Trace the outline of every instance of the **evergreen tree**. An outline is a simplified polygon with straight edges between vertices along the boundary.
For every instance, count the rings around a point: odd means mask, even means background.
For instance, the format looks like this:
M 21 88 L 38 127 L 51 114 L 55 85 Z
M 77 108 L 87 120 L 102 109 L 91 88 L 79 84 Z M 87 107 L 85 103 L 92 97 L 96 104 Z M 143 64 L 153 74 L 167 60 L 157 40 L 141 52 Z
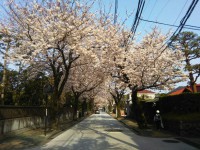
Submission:
M 200 36 L 192 32 L 183 32 L 176 36 L 171 40 L 173 40 L 172 44 L 172 48 L 175 49 L 177 49 L 182 51 L 184 55 L 185 69 L 187 71 L 189 75 L 188 75 L 190 83 L 190 85 L 192 88 L 193 92 L 197 92 L 195 84 L 200 75 L 200 63 L 198 60 L 200 57 Z M 197 61 L 194 61 L 195 60 Z

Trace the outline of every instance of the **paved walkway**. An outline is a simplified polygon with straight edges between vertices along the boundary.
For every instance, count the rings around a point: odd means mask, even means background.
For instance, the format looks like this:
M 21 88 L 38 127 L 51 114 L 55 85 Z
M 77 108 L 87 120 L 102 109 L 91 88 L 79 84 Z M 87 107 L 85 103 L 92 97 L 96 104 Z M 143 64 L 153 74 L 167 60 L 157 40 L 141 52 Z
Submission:
M 125 117 L 120 117 L 122 118 L 117 119 L 121 122 L 126 126 L 132 130 L 134 132 L 139 135 L 147 137 L 164 138 L 173 137 L 186 143 L 196 147 L 196 148 L 200 149 L 200 138 L 188 137 L 182 137 L 178 135 L 163 129 L 159 130 L 157 130 L 152 126 L 147 126 L 150 128 L 146 129 L 139 129 L 137 124 L 134 120 L 123 118 Z M 110 115 L 114 117 L 116 115 L 112 115 L 112 114 Z
M 67 129 L 84 119 L 83 117 L 82 119 L 81 119 L 77 121 L 72 121 L 66 122 L 60 126 L 60 128 L 56 130 L 52 130 L 48 131 L 47 132 L 45 137 L 44 131 L 45 130 L 40 128 L 38 129 L 28 129 L 28 128 L 9 133 L 5 135 L 0 135 L 0 150 L 19 150 L 26 149 L 40 145 L 42 145 L 46 143 L 50 140 L 57 136 Z
M 14 150 L 12 149 L 18 150 L 25 149 L 45 144 L 46 143 L 63 132 L 65 130 L 77 123 L 78 122 L 69 122 L 67 123 L 62 125 L 60 129 L 52 131 L 48 131 L 46 137 L 44 134 L 44 130 L 42 129 L 25 129 L 16 131 L 9 134 L 4 135 L 0 135 L 0 150 Z M 200 138 L 193 138 L 181 137 L 179 136 L 163 130 L 158 131 L 151 127 L 148 129 L 142 130 L 138 128 L 137 123 L 132 120 L 123 118 L 117 119 L 137 134 L 143 136 L 147 137 L 164 138 L 171 137 L 175 137 L 179 140 L 196 147 L 196 148 L 200 149 Z
M 146 137 L 138 135 L 131 131 L 121 123 L 107 114 L 102 112 L 99 114 L 94 114 L 79 123 L 71 128 L 67 130 L 47 143 L 41 146 L 34 147 L 32 150 L 42 150 L 46 149 L 51 150 L 115 150 L 171 150 L 196 150 L 198 149 L 178 140 L 174 139 L 174 137 L 170 138 L 158 138 Z

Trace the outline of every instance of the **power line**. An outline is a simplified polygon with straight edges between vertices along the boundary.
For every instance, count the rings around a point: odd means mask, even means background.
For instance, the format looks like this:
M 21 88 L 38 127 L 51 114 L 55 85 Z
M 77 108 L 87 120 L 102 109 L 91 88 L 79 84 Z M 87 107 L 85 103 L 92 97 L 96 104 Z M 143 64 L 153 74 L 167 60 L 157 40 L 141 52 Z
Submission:
M 156 3 L 154 3 L 152 8 L 149 14 L 148 18 L 150 18 L 151 15 L 153 11 L 156 4 L 157 0 L 154 2 Z M 146 22 L 143 28 L 145 29 L 146 25 Z
M 200 27 L 191 25 L 184 25 L 190 27 L 199 28 L 200 30 Z
M 142 14 L 145 2 L 145 0 L 139 0 L 138 3 L 138 5 L 135 17 L 131 30 L 132 34 L 133 32 L 133 37 L 131 38 L 133 38 L 139 24 L 140 18 L 141 18 L 141 14 Z
M 156 18 L 157 21 L 158 18 L 162 13 L 165 8 L 168 4 L 169 2 L 169 0 L 167 0 L 167 1 L 161 9 L 158 14 Z
M 156 21 L 149 20 L 140 18 L 141 21 L 149 22 L 152 23 L 164 25 L 174 27 L 179 27 L 179 26 L 165 23 L 160 22 Z M 188 29 L 200 31 L 200 27 L 196 26 L 188 25 L 184 25 L 186 26 L 182 28 Z
M 181 10 L 178 16 L 173 24 L 174 25 L 180 16 L 188 1 L 189 0 L 187 0 Z
M 157 2 L 157 0 L 156 0 L 152 8 L 150 13 L 149 14 L 148 18 L 150 18 L 151 15 Z
M 169 40 L 171 41 L 168 43 L 168 46 L 171 45 L 171 44 L 173 41 L 172 37 L 173 39 L 173 37 L 177 37 L 178 35 L 182 30 L 185 25 L 185 24 L 192 13 L 199 0 L 193 0 L 187 11 L 185 15 L 180 22 L 180 24 L 176 31 L 174 33 Z
M 170 38 L 170 39 L 165 42 L 166 43 L 162 45 L 160 49 L 160 50 L 164 47 L 165 47 L 158 56 L 155 60 L 166 50 L 166 48 L 170 46 L 174 40 L 179 34 L 182 30 L 185 25 L 185 24 L 189 18 L 193 11 L 199 0 L 193 0 L 188 9 L 186 13 L 180 22 L 180 24 L 177 28 L 173 34 Z
M 150 0 L 148 0 L 148 1 L 144 8 L 144 13 L 145 13 L 149 4 Z

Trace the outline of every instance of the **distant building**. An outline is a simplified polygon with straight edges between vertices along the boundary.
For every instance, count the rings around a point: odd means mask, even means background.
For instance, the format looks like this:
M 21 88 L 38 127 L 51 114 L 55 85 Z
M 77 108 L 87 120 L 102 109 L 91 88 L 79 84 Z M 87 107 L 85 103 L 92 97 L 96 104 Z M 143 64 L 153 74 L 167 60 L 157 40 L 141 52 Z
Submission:
M 141 90 L 143 91 L 138 91 L 137 93 L 137 97 L 142 99 L 142 101 L 148 102 L 152 102 L 157 101 L 156 97 L 156 93 L 152 91 L 148 90 Z M 132 104 L 131 90 L 127 90 L 126 94 L 124 95 L 128 95 L 127 97 L 128 99 L 126 100 L 125 111 L 127 116 L 129 116 L 131 112 L 130 105 L 131 104 Z
M 142 98 L 144 100 L 154 100 L 156 96 L 156 93 L 152 91 L 148 90 L 141 90 L 143 91 L 138 91 L 137 93 L 137 97 Z M 128 95 L 128 100 L 130 101 L 130 105 L 132 103 L 131 98 L 132 100 L 131 95 L 131 91 L 129 91 L 131 90 L 127 91 L 126 95 Z
M 179 86 L 179 87 L 175 89 L 168 93 L 168 95 L 178 95 L 184 93 L 191 93 L 192 92 L 192 88 L 189 86 Z M 196 84 L 197 93 L 198 92 L 200 92 L 200 84 Z
M 145 100 L 147 100 L 151 99 L 151 100 L 155 99 L 156 93 L 149 90 L 141 90 L 143 91 L 138 91 L 137 96 L 144 99 Z

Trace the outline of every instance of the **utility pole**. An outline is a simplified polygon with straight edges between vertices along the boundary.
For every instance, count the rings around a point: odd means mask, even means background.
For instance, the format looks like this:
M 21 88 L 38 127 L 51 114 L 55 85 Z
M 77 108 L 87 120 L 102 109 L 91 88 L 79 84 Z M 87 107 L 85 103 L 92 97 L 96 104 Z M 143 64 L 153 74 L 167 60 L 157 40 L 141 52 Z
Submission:
M 117 20 L 117 16 L 118 4 L 118 0 L 115 0 L 115 9 L 114 20 L 114 24 L 116 24 Z

